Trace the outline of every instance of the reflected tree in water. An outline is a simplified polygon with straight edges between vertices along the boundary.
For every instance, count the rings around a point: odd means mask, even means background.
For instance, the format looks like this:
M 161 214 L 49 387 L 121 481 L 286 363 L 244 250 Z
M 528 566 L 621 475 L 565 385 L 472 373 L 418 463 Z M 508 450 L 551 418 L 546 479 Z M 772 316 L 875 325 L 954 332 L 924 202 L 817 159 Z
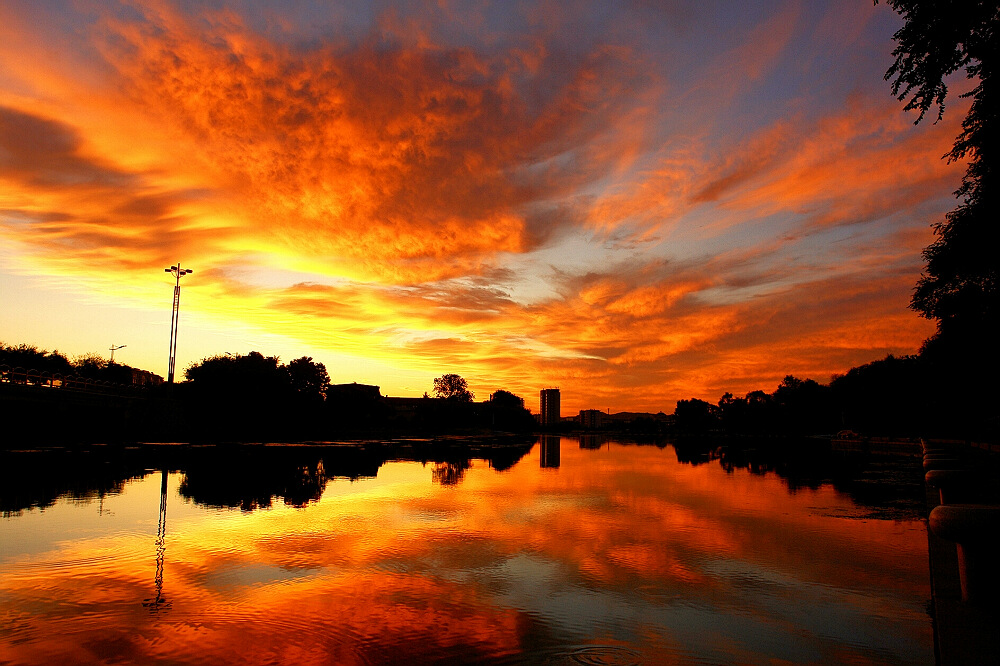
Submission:
M 118 455 L 113 451 L 106 451 L 104 455 L 94 454 L 85 449 L 80 451 L 69 450 L 11 451 L 0 453 L 0 513 L 5 517 L 16 515 L 24 510 L 43 509 L 53 506 L 58 499 L 67 497 L 80 502 L 88 502 L 120 494 L 128 481 L 144 477 L 148 468 L 139 461 Z
M 436 483 L 450 486 L 459 484 L 463 480 L 466 470 L 472 467 L 471 461 L 467 460 L 453 462 L 443 462 L 435 463 L 432 473 L 432 480 Z
M 911 457 L 842 453 L 833 451 L 814 440 L 759 438 L 727 440 L 683 440 L 673 444 L 678 462 L 691 465 L 718 464 L 728 475 L 743 471 L 758 476 L 773 474 L 781 478 L 791 495 L 803 490 L 817 490 L 827 485 L 851 497 L 853 501 L 872 510 L 868 517 L 892 519 L 917 519 L 923 515 L 925 503 L 922 468 Z
M 254 456 L 249 460 L 234 459 L 203 461 L 190 466 L 183 476 L 179 489 L 181 495 L 200 504 L 220 508 L 237 508 L 245 512 L 271 507 L 275 498 L 280 498 L 286 505 L 300 507 L 319 500 L 325 489 L 328 479 L 322 459 L 298 464 L 294 461 L 268 460 L 260 456 Z
M 316 445 L 294 446 L 232 445 L 210 446 L 149 445 L 138 447 L 111 446 L 83 447 L 73 450 L 0 451 L 0 509 L 5 517 L 35 508 L 45 509 L 64 497 L 87 503 L 121 493 L 129 481 L 148 477 L 150 469 L 172 470 L 183 474 L 178 490 L 182 497 L 205 506 L 251 511 L 272 506 L 277 498 L 287 506 L 303 507 L 320 499 L 329 481 L 335 478 L 353 480 L 376 477 L 381 466 L 390 460 L 408 460 L 435 465 L 434 483 L 459 483 L 474 459 L 486 461 L 497 473 L 511 468 L 532 449 L 534 438 L 503 442 L 450 440 L 409 443 L 380 442 L 333 446 Z

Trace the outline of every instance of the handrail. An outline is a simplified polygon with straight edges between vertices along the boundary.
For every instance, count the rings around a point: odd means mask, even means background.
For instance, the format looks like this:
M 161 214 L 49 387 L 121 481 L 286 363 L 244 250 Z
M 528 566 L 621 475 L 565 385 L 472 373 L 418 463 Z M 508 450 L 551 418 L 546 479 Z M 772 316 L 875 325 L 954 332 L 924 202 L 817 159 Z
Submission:
M 155 385 L 151 379 L 154 375 L 144 371 L 137 377 L 138 381 L 130 384 L 126 384 L 84 377 L 77 375 L 63 375 L 33 368 L 27 369 L 20 366 L 12 368 L 8 365 L 0 365 L 0 383 L 7 384 L 14 384 L 54 390 L 65 390 L 103 394 L 115 394 L 120 395 L 142 393 Z

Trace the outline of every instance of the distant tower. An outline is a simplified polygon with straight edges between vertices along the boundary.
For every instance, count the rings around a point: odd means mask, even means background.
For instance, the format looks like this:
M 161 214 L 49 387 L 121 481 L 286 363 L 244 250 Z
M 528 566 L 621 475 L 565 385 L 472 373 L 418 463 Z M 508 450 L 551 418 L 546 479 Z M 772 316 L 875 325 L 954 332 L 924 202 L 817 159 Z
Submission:
M 542 425 L 552 425 L 560 423 L 561 418 L 560 389 L 556 388 L 550 388 L 540 390 L 540 412 Z

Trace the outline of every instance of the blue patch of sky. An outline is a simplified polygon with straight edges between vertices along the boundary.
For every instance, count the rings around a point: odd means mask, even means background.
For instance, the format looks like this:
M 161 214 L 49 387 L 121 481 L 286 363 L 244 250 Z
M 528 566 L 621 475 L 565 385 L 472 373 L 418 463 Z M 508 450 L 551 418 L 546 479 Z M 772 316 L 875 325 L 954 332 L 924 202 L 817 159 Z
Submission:
M 304 48 L 311 48 L 334 37 L 339 41 L 354 38 L 362 39 L 370 34 L 379 12 L 379 4 L 360 0 L 344 0 L 335 3 L 317 2 L 310 0 L 284 0 L 280 3 L 268 3 L 256 1 L 234 3 L 229 0 L 181 0 L 178 5 L 186 15 L 196 16 L 211 12 L 232 11 L 238 14 L 251 30 L 274 41 Z

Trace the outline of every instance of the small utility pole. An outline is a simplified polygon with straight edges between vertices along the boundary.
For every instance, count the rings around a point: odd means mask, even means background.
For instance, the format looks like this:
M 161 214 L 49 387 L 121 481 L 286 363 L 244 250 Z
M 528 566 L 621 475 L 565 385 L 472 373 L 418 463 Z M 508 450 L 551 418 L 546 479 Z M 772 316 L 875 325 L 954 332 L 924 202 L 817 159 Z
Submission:
M 193 269 L 182 269 L 179 262 L 163 270 L 176 276 L 176 281 L 174 289 L 172 312 L 170 342 L 170 349 L 168 365 L 168 383 L 174 383 L 176 355 L 177 333 L 179 320 L 180 278 L 188 274 L 193 273 Z

